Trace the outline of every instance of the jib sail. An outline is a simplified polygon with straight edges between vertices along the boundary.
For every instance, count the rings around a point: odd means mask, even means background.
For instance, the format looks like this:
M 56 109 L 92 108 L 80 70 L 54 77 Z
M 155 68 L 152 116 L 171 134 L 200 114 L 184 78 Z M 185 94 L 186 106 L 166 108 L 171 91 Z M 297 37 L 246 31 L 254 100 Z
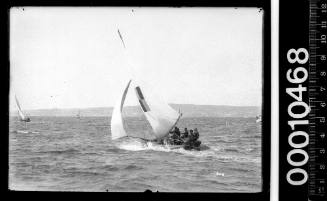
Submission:
M 127 85 L 121 98 L 116 104 L 114 108 L 112 113 L 111 124 L 111 136 L 113 140 L 127 136 L 127 134 L 125 130 L 123 125 L 123 121 L 122 112 L 126 96 L 131 82 L 131 80 L 130 80 Z

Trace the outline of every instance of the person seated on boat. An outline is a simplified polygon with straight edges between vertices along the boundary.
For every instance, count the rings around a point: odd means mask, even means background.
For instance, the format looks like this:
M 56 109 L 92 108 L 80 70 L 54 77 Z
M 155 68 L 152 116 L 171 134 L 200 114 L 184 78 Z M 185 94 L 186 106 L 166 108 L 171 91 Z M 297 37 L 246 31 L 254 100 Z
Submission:
M 180 131 L 178 127 L 175 127 L 174 130 L 174 132 L 171 137 L 172 139 L 172 144 L 177 145 L 179 145 L 183 143 L 183 142 L 180 136 L 181 135 Z
M 190 131 L 189 137 L 192 142 L 194 138 L 194 133 L 192 129 Z
M 176 139 L 175 138 L 173 142 L 174 144 L 175 145 L 182 145 L 184 142 L 180 137 Z
M 176 129 L 174 129 L 170 131 L 168 136 L 166 137 L 169 139 L 174 139 L 176 135 L 175 130 Z
M 179 128 L 177 127 L 175 127 L 174 131 L 176 135 L 176 136 L 180 137 L 180 133 L 181 135 Z
M 197 140 L 196 134 L 194 134 L 193 130 L 190 130 L 190 132 L 189 136 L 186 140 L 184 144 L 184 149 L 189 150 L 195 149 L 196 150 L 200 150 L 200 147 L 201 141 Z
M 193 130 L 190 130 L 189 139 L 188 137 L 187 144 L 190 146 L 196 147 L 200 145 L 201 143 L 202 142 L 198 140 L 199 136 L 199 134 L 197 130 L 198 129 L 194 130 L 194 133 Z
M 193 130 L 191 129 L 189 134 L 188 135 L 188 136 L 185 140 L 185 144 L 190 144 L 193 140 Z
M 174 141 L 177 137 L 175 130 L 176 132 L 176 128 L 175 128 L 170 131 L 169 132 L 168 136 L 165 137 L 165 141 L 167 145 L 168 144 L 173 145 L 174 143 Z
M 189 135 L 188 133 L 188 137 L 186 139 L 185 137 L 184 145 L 184 149 L 188 150 L 192 149 L 193 145 L 193 131 L 191 128 Z
M 193 146 L 195 147 L 199 147 L 201 143 L 201 141 L 197 139 L 199 139 L 199 133 L 197 129 L 198 128 L 195 128 L 193 134 L 194 132 Z
M 187 138 L 189 133 L 188 132 L 187 128 L 184 128 L 184 132 L 181 134 L 181 138 Z
M 193 133 L 194 135 L 194 141 L 198 140 L 199 136 L 199 132 L 198 132 L 197 128 L 195 128 Z
M 169 131 L 169 136 L 171 137 L 177 134 L 178 133 L 177 129 L 178 129 L 176 126 L 175 128 Z
M 183 144 L 183 140 L 180 137 L 180 132 L 178 127 L 175 127 L 171 132 L 170 130 L 168 137 L 167 135 L 166 140 L 167 144 L 174 145 L 179 145 Z

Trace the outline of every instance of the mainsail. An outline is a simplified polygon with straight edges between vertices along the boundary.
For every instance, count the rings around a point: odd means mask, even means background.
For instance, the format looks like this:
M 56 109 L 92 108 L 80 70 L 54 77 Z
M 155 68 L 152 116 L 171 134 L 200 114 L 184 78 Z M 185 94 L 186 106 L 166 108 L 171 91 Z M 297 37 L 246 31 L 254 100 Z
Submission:
M 169 132 L 177 123 L 181 116 L 181 114 L 176 111 L 167 104 L 158 100 L 153 97 L 145 97 L 143 92 L 140 87 L 141 86 L 136 86 L 135 89 L 136 94 L 139 101 L 140 106 L 152 128 L 156 137 L 156 139 L 160 139 L 164 137 L 169 134 Z
M 113 140 L 127 136 L 127 134 L 125 130 L 123 125 L 123 121 L 122 112 L 125 99 L 131 82 L 131 80 L 130 80 L 127 85 L 121 98 L 116 104 L 113 110 L 111 121 L 111 136 Z
M 22 111 L 22 110 L 18 101 L 17 97 L 15 95 L 16 104 L 18 108 L 18 113 L 20 117 L 21 120 L 26 120 L 27 118 Z

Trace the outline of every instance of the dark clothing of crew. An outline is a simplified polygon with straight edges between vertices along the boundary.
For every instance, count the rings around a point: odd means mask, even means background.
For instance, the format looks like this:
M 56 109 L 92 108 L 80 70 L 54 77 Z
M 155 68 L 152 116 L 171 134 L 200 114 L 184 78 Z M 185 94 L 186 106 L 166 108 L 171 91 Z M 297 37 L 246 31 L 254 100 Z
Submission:
M 173 133 L 171 136 L 172 139 L 178 139 L 179 137 L 177 133 Z
M 194 135 L 193 130 L 190 130 L 190 133 L 189 133 L 187 141 L 193 141 L 194 137 Z
M 180 138 L 179 133 L 180 133 L 177 127 L 176 127 L 171 131 L 169 133 L 169 137 L 168 135 L 167 142 L 170 144 L 176 144 L 176 143 L 179 139 Z
M 196 130 L 194 130 L 193 135 L 194 139 L 193 137 L 194 141 L 198 139 L 199 137 L 199 132 Z
M 184 129 L 184 134 L 183 132 L 181 137 L 183 138 L 187 138 L 189 134 L 187 129 Z
M 179 138 L 180 136 L 180 131 L 176 126 L 174 132 Z

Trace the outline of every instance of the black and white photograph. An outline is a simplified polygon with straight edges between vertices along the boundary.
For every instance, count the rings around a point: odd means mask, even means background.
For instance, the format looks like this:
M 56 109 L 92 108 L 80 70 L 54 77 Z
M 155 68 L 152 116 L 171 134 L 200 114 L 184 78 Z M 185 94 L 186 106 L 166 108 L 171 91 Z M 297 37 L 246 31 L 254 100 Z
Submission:
M 9 162 L 8 189 L 16 191 L 133 192 L 202 192 L 225 193 L 255 193 L 262 192 L 263 183 L 262 168 L 263 109 L 263 72 L 264 10 L 256 7 L 36 7 L 11 7 L 9 14 L 9 50 L 10 72 L 9 107 Z

